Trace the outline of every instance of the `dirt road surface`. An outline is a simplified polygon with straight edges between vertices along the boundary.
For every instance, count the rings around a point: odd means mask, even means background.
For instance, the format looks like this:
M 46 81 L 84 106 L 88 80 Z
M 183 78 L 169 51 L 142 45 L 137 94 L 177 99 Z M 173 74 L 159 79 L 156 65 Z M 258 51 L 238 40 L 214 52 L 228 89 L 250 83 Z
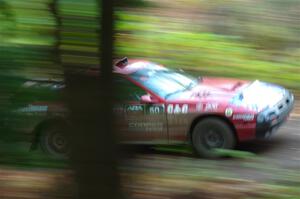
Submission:
M 160 199 L 173 198 L 177 199 L 182 198 L 196 199 L 197 198 L 231 198 L 300 198 L 300 121 L 299 108 L 296 108 L 287 123 L 279 129 L 277 133 L 269 140 L 253 141 L 240 145 L 237 149 L 248 153 L 244 158 L 227 158 L 215 160 L 200 159 L 189 153 L 183 152 L 173 152 L 163 151 L 151 148 L 140 150 L 136 153 L 128 157 L 121 167 L 121 173 L 124 191 L 132 198 L 137 199 L 159 198 Z M 26 199 L 71 198 L 74 191 L 73 175 L 69 169 L 30 169 L 11 167 L 2 165 L 0 168 L 0 199 L 22 198 Z

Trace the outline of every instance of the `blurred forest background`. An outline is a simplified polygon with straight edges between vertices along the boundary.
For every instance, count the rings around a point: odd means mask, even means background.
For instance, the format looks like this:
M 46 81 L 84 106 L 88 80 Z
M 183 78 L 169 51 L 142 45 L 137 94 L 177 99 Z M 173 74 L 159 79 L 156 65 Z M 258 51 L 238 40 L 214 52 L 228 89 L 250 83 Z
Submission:
M 190 71 L 198 75 L 223 76 L 254 80 L 257 79 L 277 83 L 297 92 L 300 90 L 300 6 L 299 0 L 186 0 L 119 0 L 114 10 L 115 22 L 115 40 L 114 57 L 141 58 L 175 68 L 179 68 Z M 24 79 L 37 78 L 63 79 L 64 69 L 78 70 L 99 66 L 99 35 L 101 31 L 99 24 L 100 11 L 96 0 L 58 0 L 57 12 L 50 7 L 54 0 L 0 0 L 0 114 L 11 108 L 9 98 L 19 88 Z M 137 161 L 128 161 L 120 170 L 124 189 L 134 198 L 197 198 L 205 195 L 209 198 L 289 198 L 298 198 L 300 181 L 299 164 L 291 168 L 287 169 L 273 163 L 277 157 L 273 159 L 256 159 L 252 153 L 243 153 L 237 152 L 232 154 L 243 160 L 224 161 L 202 160 L 192 158 L 188 149 L 171 149 L 171 154 L 175 151 L 175 157 L 158 154 L 154 149 L 154 154 L 138 155 Z M 73 193 L 70 171 L 44 170 L 19 170 L 9 169 L 4 172 L 0 171 L 0 190 L 6 190 L 7 198 L 15 198 L 20 193 L 19 198 L 32 198 L 37 195 L 41 198 L 68 198 L 66 192 Z M 0 162 L 18 167 L 45 168 L 66 168 L 66 163 L 54 161 L 37 153 L 28 154 L 23 144 L 13 145 L 1 141 Z M 249 177 L 253 171 L 259 171 L 252 180 Z M 21 192 L 16 192 L 17 187 Z M 285 154 L 286 158 L 291 154 Z
M 115 11 L 115 57 L 141 58 L 160 63 L 170 67 L 186 69 L 196 71 L 202 75 L 224 76 L 237 77 L 247 79 L 259 79 L 278 83 L 293 89 L 300 89 L 300 1 L 296 0 L 235 1 L 183 0 L 178 1 L 162 0 L 126 0 L 118 2 Z M 50 0 L 0 0 L 0 39 L 1 81 L 6 77 L 18 76 L 35 77 L 56 77 L 62 75 L 62 68 L 53 62 L 53 51 L 56 41 L 55 37 L 57 24 L 49 6 Z M 97 29 L 99 16 L 95 0 L 76 1 L 68 0 L 60 0 L 58 14 L 61 18 L 60 41 L 61 58 L 62 64 L 83 67 L 89 67 L 98 65 Z

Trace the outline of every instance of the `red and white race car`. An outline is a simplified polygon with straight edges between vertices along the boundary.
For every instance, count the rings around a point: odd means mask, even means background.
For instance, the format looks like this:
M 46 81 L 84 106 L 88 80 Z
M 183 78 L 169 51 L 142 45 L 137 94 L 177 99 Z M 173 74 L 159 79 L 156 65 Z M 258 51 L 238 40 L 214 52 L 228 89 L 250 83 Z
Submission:
M 160 65 L 154 63 L 143 61 L 128 61 L 126 58 L 116 63 L 114 70 L 116 74 L 116 81 L 121 81 L 117 94 L 123 93 L 125 97 L 122 101 L 118 108 L 122 110 L 119 115 L 119 121 L 126 121 L 120 123 L 119 128 L 125 142 L 129 142 L 171 144 L 180 143 L 191 143 L 196 152 L 202 156 L 208 157 L 213 156 L 212 149 L 219 148 L 231 149 L 238 142 L 259 138 L 266 138 L 272 135 L 277 128 L 286 120 L 293 107 L 294 101 L 294 97 L 288 90 L 276 85 L 258 81 L 252 82 L 234 79 L 203 77 L 197 78 L 179 71 L 170 70 Z
M 114 68 L 114 80 L 117 86 L 116 93 L 117 98 L 114 107 L 117 128 L 124 143 L 152 144 L 181 144 L 190 143 L 198 154 L 205 157 L 211 157 L 216 154 L 212 152 L 217 148 L 232 149 L 239 142 L 260 138 L 266 138 L 272 135 L 277 128 L 286 120 L 293 107 L 294 97 L 288 90 L 276 85 L 258 81 L 253 82 L 235 79 L 204 77 L 194 77 L 181 71 L 172 70 L 151 62 L 134 60 L 129 60 L 125 58 L 116 62 Z M 63 135 L 64 126 L 61 117 L 54 119 L 59 108 L 46 103 L 41 103 L 37 105 L 33 103 L 19 110 L 34 115 L 33 113 L 44 114 L 42 123 L 47 125 L 36 124 L 33 132 L 40 137 L 36 139 L 40 142 L 42 148 L 51 153 L 62 153 L 66 152 L 67 143 Z M 62 83 L 58 82 L 51 86 L 63 88 Z M 51 122 L 46 122 L 47 118 L 51 118 Z

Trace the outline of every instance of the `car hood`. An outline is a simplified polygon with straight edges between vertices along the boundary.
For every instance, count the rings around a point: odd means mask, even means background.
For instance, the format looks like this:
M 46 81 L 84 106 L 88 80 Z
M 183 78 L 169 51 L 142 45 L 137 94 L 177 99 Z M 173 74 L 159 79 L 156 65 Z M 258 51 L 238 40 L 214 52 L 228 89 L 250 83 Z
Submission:
M 205 77 L 204 77 L 198 82 L 200 83 L 192 88 L 192 89 L 177 93 L 169 97 L 168 100 L 204 100 L 202 99 L 209 100 L 220 100 L 224 101 L 224 100 L 228 101 L 234 97 L 239 91 L 244 88 L 252 82 L 242 80 L 225 78 Z
M 260 111 L 268 107 L 273 107 L 277 104 L 282 100 L 285 98 L 283 97 L 290 95 L 289 91 L 280 86 L 274 84 L 263 82 L 256 80 L 246 87 L 237 95 L 232 99 L 232 103 L 239 106 L 243 106 L 256 111 Z
M 277 85 L 272 84 L 258 81 L 248 81 L 236 79 L 220 78 L 216 78 L 204 77 L 200 83 L 191 89 L 176 94 L 171 97 L 170 100 L 179 100 L 212 101 L 216 101 L 224 103 L 229 103 L 234 105 L 241 106 L 245 107 L 254 111 L 259 111 L 269 106 L 273 106 L 281 100 L 287 91 L 287 90 Z

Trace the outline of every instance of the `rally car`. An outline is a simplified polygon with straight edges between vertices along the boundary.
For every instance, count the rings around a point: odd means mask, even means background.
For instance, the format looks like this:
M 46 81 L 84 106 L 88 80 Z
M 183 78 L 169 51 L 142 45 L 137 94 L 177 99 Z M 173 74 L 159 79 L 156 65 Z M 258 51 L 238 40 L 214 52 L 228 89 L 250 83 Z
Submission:
M 198 154 L 204 157 L 211 157 L 215 155 L 214 149 L 232 149 L 239 142 L 260 138 L 268 138 L 285 122 L 293 108 L 294 98 L 291 92 L 280 86 L 259 81 L 247 81 L 235 79 L 208 77 L 195 77 L 178 70 L 172 70 L 151 62 L 124 58 L 116 62 L 114 66 L 114 78 L 117 88 L 114 110 L 116 117 L 116 125 L 123 143 L 140 144 L 190 144 Z M 62 104 L 43 102 L 33 102 L 17 111 L 38 116 L 33 129 L 34 135 L 34 144 L 38 144 L 46 151 L 52 154 L 65 154 L 68 150 L 68 145 L 63 132 L 66 127 L 63 116 L 65 111 Z M 50 83 L 46 82 L 53 89 L 63 89 L 63 82 Z M 27 82 L 27 86 L 43 84 L 34 82 Z

